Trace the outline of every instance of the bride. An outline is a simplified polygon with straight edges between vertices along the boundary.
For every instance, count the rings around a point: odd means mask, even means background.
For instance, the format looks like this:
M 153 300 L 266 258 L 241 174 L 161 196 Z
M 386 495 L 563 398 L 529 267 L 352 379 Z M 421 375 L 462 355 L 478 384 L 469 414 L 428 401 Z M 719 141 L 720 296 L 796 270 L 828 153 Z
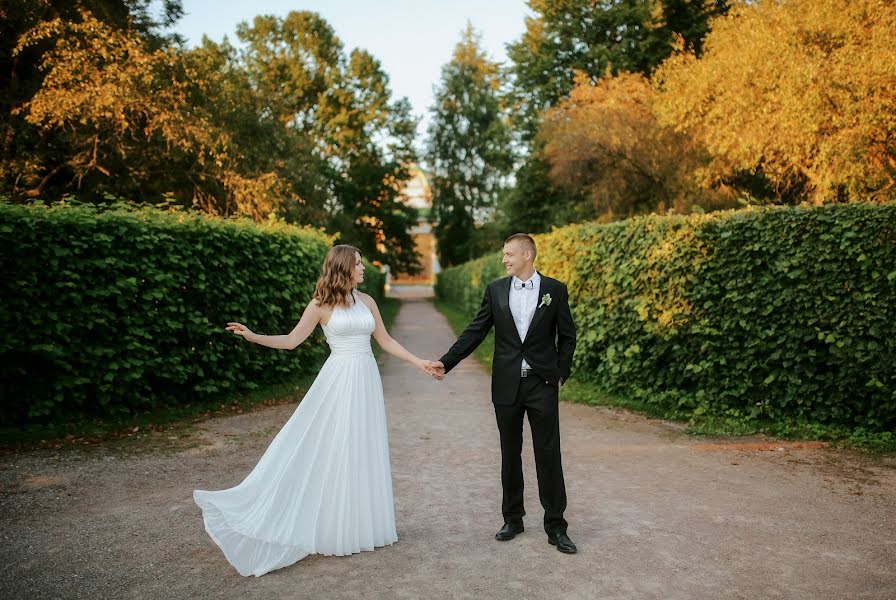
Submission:
M 354 288 L 363 280 L 364 268 L 359 250 L 349 245 L 337 245 L 328 252 L 312 299 L 295 328 L 288 335 L 258 335 L 239 323 L 229 323 L 226 329 L 254 343 L 278 349 L 295 349 L 320 324 L 332 351 L 302 401 L 245 479 L 236 487 L 218 491 L 193 491 L 193 498 L 201 509 L 206 531 L 241 575 L 260 575 L 293 564 L 309 554 L 348 555 L 397 542 L 382 382 L 370 345 L 371 333 L 384 350 L 430 374 L 431 364 L 406 350 L 387 333 L 374 299 Z

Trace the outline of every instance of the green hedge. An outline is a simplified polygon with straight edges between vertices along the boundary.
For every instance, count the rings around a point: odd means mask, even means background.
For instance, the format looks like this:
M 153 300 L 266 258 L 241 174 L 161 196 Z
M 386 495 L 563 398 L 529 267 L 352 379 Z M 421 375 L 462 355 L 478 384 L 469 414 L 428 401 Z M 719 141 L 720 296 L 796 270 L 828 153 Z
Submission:
M 0 203 L 0 295 L 3 299 L 0 390 L 0 424 L 67 419 L 80 415 L 110 415 L 151 408 L 165 404 L 188 403 L 246 390 L 313 369 L 327 352 L 319 333 L 293 352 L 279 351 L 244 342 L 224 329 L 228 321 L 241 321 L 258 333 L 281 334 L 292 330 L 311 295 L 324 256 L 333 240 L 319 231 L 275 223 L 258 227 L 250 222 L 207 218 L 190 213 L 130 208 L 120 204 L 109 207 L 34 204 L 25 206 Z M 382 298 L 383 277 L 368 268 L 366 291 Z
M 742 418 L 788 419 L 866 427 L 881 431 L 896 428 L 896 205 L 847 204 L 812 207 L 759 208 L 689 216 L 646 216 L 609 224 L 572 225 L 536 237 L 540 253 L 536 264 L 541 272 L 567 282 L 579 335 L 575 376 L 589 379 L 608 389 L 654 403 L 682 416 L 707 413 Z M 502 274 L 497 254 L 442 272 L 437 293 L 473 315 L 486 282 Z
M 505 275 L 505 270 L 502 264 L 502 253 L 499 251 L 492 255 L 488 255 L 451 268 L 446 269 L 437 274 L 434 286 L 434 290 L 437 297 L 454 305 L 463 312 L 472 316 L 476 313 L 482 301 L 487 284 Z

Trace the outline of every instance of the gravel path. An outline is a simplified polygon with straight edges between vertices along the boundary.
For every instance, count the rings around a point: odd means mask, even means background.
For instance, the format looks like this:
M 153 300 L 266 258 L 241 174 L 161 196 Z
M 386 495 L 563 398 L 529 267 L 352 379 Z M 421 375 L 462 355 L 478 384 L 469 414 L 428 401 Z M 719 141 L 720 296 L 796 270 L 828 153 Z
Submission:
M 618 411 L 564 403 L 561 408 L 561 430 L 569 503 L 569 533 L 580 549 L 577 555 L 563 555 L 549 545 L 543 533 L 529 435 L 525 441 L 527 531 L 509 543 L 492 539 L 501 524 L 498 439 L 485 371 L 468 358 L 442 382 L 430 381 L 407 365 L 388 356 L 380 359 L 387 403 L 399 543 L 348 557 L 312 557 L 259 578 L 238 576 L 205 532 L 191 490 L 234 486 L 248 473 L 295 405 L 276 406 L 241 415 L 212 419 L 177 435 L 158 433 L 95 447 L 33 451 L 0 457 L 0 599 L 105 598 L 262 599 L 315 598 L 579 598 L 583 599 L 896 598 L 896 457 L 876 457 L 804 444 L 696 438 L 681 434 L 679 426 Z M 405 301 L 391 333 L 414 352 L 438 358 L 454 339 L 446 321 L 425 301 Z

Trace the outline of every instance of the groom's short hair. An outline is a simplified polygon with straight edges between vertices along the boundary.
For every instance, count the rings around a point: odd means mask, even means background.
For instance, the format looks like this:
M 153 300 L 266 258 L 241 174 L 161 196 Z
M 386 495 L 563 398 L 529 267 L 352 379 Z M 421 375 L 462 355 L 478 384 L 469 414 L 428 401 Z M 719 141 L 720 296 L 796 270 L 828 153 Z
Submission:
M 534 239 L 529 235 L 522 233 L 517 233 L 510 236 L 505 240 L 504 245 L 512 241 L 517 241 L 522 243 L 526 248 L 526 249 L 531 251 L 533 259 L 537 256 L 536 245 Z

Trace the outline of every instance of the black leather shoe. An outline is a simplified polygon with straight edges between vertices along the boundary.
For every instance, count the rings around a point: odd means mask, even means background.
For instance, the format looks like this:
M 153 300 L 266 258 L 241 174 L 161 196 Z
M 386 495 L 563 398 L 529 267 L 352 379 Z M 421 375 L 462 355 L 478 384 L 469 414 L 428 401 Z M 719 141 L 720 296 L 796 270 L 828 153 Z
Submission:
M 568 554 L 573 554 L 577 552 L 577 549 L 575 545 L 570 539 L 566 533 L 560 533 L 556 534 L 552 534 L 547 537 L 550 544 L 556 546 L 559 551 Z
M 522 533 L 525 527 L 521 524 L 505 523 L 503 527 L 495 534 L 495 539 L 499 541 L 508 541 L 514 538 L 518 534 Z

